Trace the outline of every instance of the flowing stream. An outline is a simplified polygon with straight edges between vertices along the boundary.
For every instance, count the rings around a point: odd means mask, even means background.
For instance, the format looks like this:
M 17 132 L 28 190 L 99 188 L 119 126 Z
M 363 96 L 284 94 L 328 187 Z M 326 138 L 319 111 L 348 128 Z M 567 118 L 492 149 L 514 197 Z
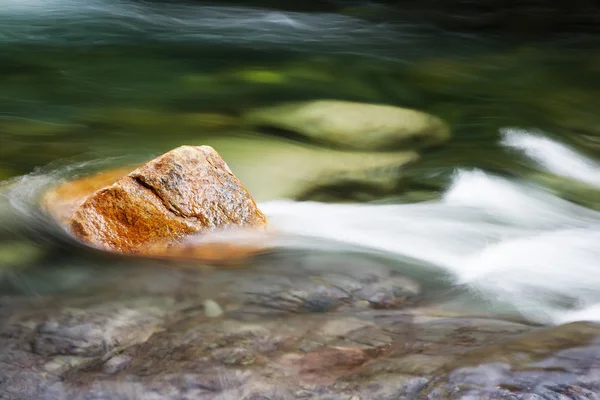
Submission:
M 458 169 L 441 200 L 407 205 L 342 205 L 311 202 L 275 201 L 263 204 L 263 208 L 275 226 L 285 232 L 327 240 L 334 240 L 375 249 L 400 256 L 405 256 L 438 266 L 450 272 L 456 284 L 464 284 L 492 302 L 506 302 L 535 321 L 564 322 L 578 320 L 600 320 L 600 281 L 595 273 L 600 259 L 600 214 L 560 199 L 523 181 L 507 179 L 475 169 Z M 520 151 L 536 161 L 540 168 L 599 187 L 600 166 L 568 148 L 541 135 L 508 128 L 504 133 L 503 145 Z
M 28 295 L 65 290 L 89 280 L 108 263 L 89 250 L 79 248 L 38 209 L 37 200 L 43 190 L 60 181 L 87 171 L 127 162 L 145 160 L 181 144 L 212 144 L 253 192 L 267 194 L 257 197 L 273 228 L 282 234 L 274 243 L 280 250 L 327 251 L 360 250 L 388 257 L 391 265 L 423 282 L 440 278 L 443 283 L 434 296 L 460 288 L 458 307 L 479 307 L 480 311 L 513 313 L 543 324 L 583 320 L 600 321 L 600 141 L 600 60 L 594 51 L 595 38 L 579 36 L 532 43 L 516 43 L 495 36 L 446 32 L 372 5 L 356 12 L 296 12 L 194 3 L 100 0 L 0 0 L 0 178 L 4 180 L 1 208 L 0 259 L 6 266 L 1 291 Z M 297 137 L 274 141 L 278 132 L 257 132 L 239 123 L 239 114 L 250 107 L 324 97 L 418 108 L 439 116 L 450 124 L 453 137 L 448 143 L 422 152 L 420 161 L 408 167 L 393 191 L 329 187 L 334 202 L 312 197 L 303 201 L 281 198 L 276 189 L 287 180 L 285 159 L 275 166 L 259 152 L 269 143 L 271 155 L 288 145 L 306 149 L 304 159 L 308 165 L 324 150 Z M 279 168 L 284 171 L 274 179 L 268 174 Z M 85 254 L 74 262 L 72 254 Z

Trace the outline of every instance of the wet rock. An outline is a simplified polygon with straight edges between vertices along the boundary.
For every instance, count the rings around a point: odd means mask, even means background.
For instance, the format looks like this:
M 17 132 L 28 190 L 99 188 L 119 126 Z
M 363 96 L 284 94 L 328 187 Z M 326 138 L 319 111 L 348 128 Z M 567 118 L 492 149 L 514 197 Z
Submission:
M 259 274 L 250 274 L 234 284 L 237 291 L 234 298 L 243 305 L 232 313 L 243 318 L 248 318 L 253 315 L 283 315 L 291 313 L 324 313 L 343 310 L 384 309 L 400 309 L 413 306 L 421 301 L 419 285 L 413 280 L 393 275 L 387 270 L 382 262 L 363 255 L 319 254 L 315 252 L 303 256 L 299 254 L 294 258 L 295 262 L 291 269 L 280 264 L 278 255 L 274 253 L 260 260 Z
M 429 381 L 427 378 L 419 377 L 416 378 L 409 375 L 396 374 L 392 376 L 388 375 L 373 378 L 368 385 L 359 385 L 359 393 L 357 396 L 358 399 L 377 399 L 385 400 L 408 399 L 418 399 L 418 396 Z
M 329 100 L 321 100 L 308 102 L 288 104 L 250 111 L 244 117 L 251 124 L 269 126 L 287 130 L 307 137 L 318 142 L 323 142 L 346 148 L 361 150 L 385 150 L 428 146 L 448 139 L 450 135 L 448 126 L 439 118 L 419 111 L 384 105 L 368 104 Z
M 187 318 L 164 325 L 144 342 L 133 343 L 103 363 L 65 364 L 69 371 L 60 370 L 63 382 L 58 387 L 56 380 L 42 379 L 42 372 L 35 367 L 44 356 L 24 351 L 7 367 L 23 374 L 34 388 L 20 393 L 16 383 L 11 383 L 10 389 L 17 399 L 52 398 L 54 394 L 73 399 L 150 398 L 159 400 L 175 398 L 213 399 L 228 398 L 251 399 L 278 399 L 297 398 L 387 400 L 402 398 L 457 399 L 597 399 L 599 370 L 591 360 L 595 346 L 589 339 L 600 336 L 600 329 L 575 323 L 567 328 L 540 329 L 492 319 L 464 317 L 451 324 L 452 318 L 417 317 L 406 312 L 369 309 L 352 316 L 337 313 L 325 314 L 298 314 L 282 318 L 266 318 L 255 324 L 223 319 L 207 319 L 203 316 Z M 556 352 L 549 347 L 541 354 L 540 346 L 529 349 L 524 345 L 539 333 L 546 345 L 557 339 L 564 348 Z M 464 326 L 482 336 L 481 340 L 466 343 L 454 334 Z M 512 356 L 525 353 L 541 361 L 522 368 L 515 365 Z M 574 365 L 579 358 L 583 365 L 572 371 L 558 370 L 556 364 L 562 357 Z M 428 338 L 422 334 L 435 323 L 438 333 Z M 51 356 L 50 360 L 80 360 L 84 357 Z M 579 330 L 585 332 L 586 337 L 567 335 Z M 446 336 L 444 346 L 439 346 L 436 337 Z M 502 354 L 506 362 L 493 361 L 497 354 Z M 306 351 L 301 348 L 311 341 L 315 345 Z M 6 387 L 0 381 L 0 393 L 7 394 Z M 590 349 L 592 355 L 586 355 L 585 348 Z
M 182 146 L 153 160 L 118 179 L 115 183 L 92 193 L 78 205 L 82 198 L 78 194 L 97 187 L 97 179 L 70 182 L 58 188 L 45 197 L 44 202 L 60 221 L 64 221 L 67 213 L 75 206 L 75 212 L 67 219 L 70 232 L 84 242 L 102 249 L 126 253 L 159 255 L 168 253 L 169 248 L 176 245 L 186 236 L 197 233 L 232 227 L 244 227 L 263 228 L 266 224 L 266 219 L 242 184 L 232 173 L 227 165 L 213 149 L 207 146 Z M 74 193 L 68 195 L 65 204 L 61 204 L 60 194 L 65 192 Z M 100 180 L 108 180 L 114 176 L 109 172 L 100 176 Z
M 431 378 L 419 374 L 445 375 L 443 367 L 455 357 L 452 351 L 434 358 L 436 367 L 427 369 L 418 368 L 426 359 L 415 354 L 404 358 L 402 362 L 388 351 L 380 351 L 378 346 L 366 343 L 364 332 L 339 345 L 340 339 L 324 333 L 331 332 L 331 323 L 322 315 L 305 316 L 299 315 L 282 322 L 278 319 L 264 319 L 259 326 L 229 321 L 203 323 L 198 320 L 172 326 L 164 332 L 154 335 L 148 342 L 125 351 L 124 355 L 132 358 L 119 373 L 127 382 L 135 382 L 140 393 L 154 392 L 159 400 L 194 393 L 197 398 L 234 395 L 238 398 L 259 398 L 280 395 L 287 399 L 291 393 L 310 398 L 350 399 L 358 395 L 363 399 L 413 398 L 427 390 Z M 373 315 L 363 315 L 366 324 L 355 323 L 353 327 L 337 331 L 340 335 L 348 337 L 369 328 L 387 333 L 392 326 L 403 327 L 387 338 L 386 347 L 393 349 L 400 346 L 409 352 L 420 350 L 409 344 L 418 338 L 402 335 L 402 331 L 414 331 L 415 327 L 406 314 L 393 313 L 380 320 Z M 112 381 L 88 368 L 80 373 L 70 375 L 71 379 L 94 378 L 95 382 L 107 382 L 104 388 L 114 395 L 115 391 Z M 305 352 L 300 347 L 309 339 L 317 346 Z M 377 370 L 374 366 L 383 364 L 388 366 Z M 396 365 L 402 364 L 401 369 L 408 372 L 400 372 Z M 440 383 L 451 385 L 447 380 Z
M 90 359 L 85 357 L 67 356 L 55 356 L 52 360 L 45 364 L 43 368 L 48 372 L 57 375 L 59 375 L 73 368 L 78 367 L 90 362 Z
M 367 355 L 362 349 L 351 347 L 328 347 L 322 349 L 316 350 L 305 355 L 298 360 L 294 360 L 293 363 L 299 366 L 299 373 L 305 375 L 313 374 L 322 376 L 324 374 L 330 373 L 334 370 L 336 375 L 340 375 L 340 370 L 350 370 L 363 364 L 370 358 Z
M 531 327 L 520 323 L 486 318 L 435 317 L 416 316 L 414 320 L 414 335 L 416 339 L 414 345 L 424 354 L 436 354 L 441 351 L 460 348 L 465 349 L 482 346 L 488 346 L 505 341 L 507 337 L 524 333 L 530 331 Z M 392 330 L 398 326 L 391 326 Z
M 600 374 L 598 363 L 600 324 L 576 323 L 553 327 L 538 327 L 494 317 L 459 315 L 430 306 L 415 308 L 411 302 L 392 302 L 393 308 L 368 304 L 359 308 L 360 297 L 388 285 L 402 287 L 405 293 L 419 294 L 416 284 L 385 269 L 383 265 L 353 256 L 330 258 L 313 254 L 303 257 L 299 255 L 291 265 L 284 265 L 273 255 L 262 257 L 256 268 L 240 270 L 215 269 L 209 273 L 192 270 L 155 269 L 147 266 L 128 272 L 124 270 L 105 283 L 105 292 L 91 296 L 88 288 L 35 302 L 14 297 L 0 298 L 0 397 L 28 400 L 69 398 L 86 400 L 144 398 L 160 400 L 175 399 L 288 399 L 292 398 L 381 400 L 410 399 L 555 399 L 598 400 Z M 336 306 L 315 312 L 306 311 L 303 300 L 275 313 L 253 313 L 249 306 L 257 293 L 277 293 L 282 297 L 293 290 L 324 294 L 329 300 L 345 296 Z M 206 317 L 204 300 L 213 299 L 226 312 L 218 318 Z M 154 280 L 162 283 L 174 275 L 178 278 L 157 290 L 142 281 Z M 264 310 L 270 305 L 265 297 L 259 307 Z
M 460 368 L 452 372 L 449 377 L 449 381 L 452 383 L 458 382 L 467 384 L 483 386 L 498 386 L 506 376 L 511 366 L 504 364 L 489 364 L 487 365 L 482 365 L 475 367 Z
M 208 317 L 212 318 L 221 316 L 223 313 L 223 311 L 219 304 L 213 300 L 209 299 L 206 299 L 203 304 L 205 315 Z
M 40 395 L 59 382 L 60 378 L 56 375 L 45 370 L 44 366 L 48 361 L 36 354 L 32 353 L 27 341 L 31 334 L 31 329 L 7 324 L 3 319 L 0 323 L 0 398 L 15 399 L 37 399 L 44 398 Z
M 323 326 L 320 333 L 326 336 L 338 337 L 342 337 L 356 330 L 367 327 L 373 326 L 373 324 L 367 321 L 365 321 L 352 317 L 348 317 L 350 318 L 336 319 L 329 321 Z
M 252 352 L 247 349 L 241 348 L 231 348 L 227 349 L 218 349 L 212 352 L 212 358 L 226 365 L 249 365 L 253 364 L 256 360 L 256 355 Z
M 596 370 L 600 371 L 600 346 L 596 345 L 590 345 L 592 346 L 578 347 L 557 352 L 557 353 L 541 361 L 532 364 L 530 368 L 541 368 L 561 370 L 576 373 L 585 373 L 591 370 Z
M 406 356 L 390 359 L 385 362 L 379 363 L 375 368 L 379 369 L 382 373 L 390 373 L 390 372 L 406 374 L 412 376 L 431 376 L 438 372 L 443 370 L 446 366 L 452 362 L 453 358 L 447 355 L 439 355 L 431 354 L 427 355 L 421 354 L 411 354 Z
M 418 160 L 419 156 L 414 150 L 373 152 L 363 151 L 345 151 L 302 143 L 274 136 L 245 131 L 236 131 L 227 135 L 213 136 L 202 136 L 201 143 L 214 147 L 226 161 L 233 172 L 258 202 L 284 198 L 299 199 L 312 199 L 317 195 L 316 191 L 334 192 L 334 199 L 356 199 L 348 190 L 363 192 L 377 198 L 399 192 L 399 185 L 410 165 Z M 167 147 L 180 145 L 181 139 L 161 137 L 161 142 L 146 142 L 146 147 L 152 151 L 161 152 Z M 124 171 L 124 175 L 132 171 L 134 167 Z
M 132 356 L 120 355 L 116 355 L 105 362 L 102 368 L 102 372 L 106 374 L 115 374 L 126 368 L 127 364 L 132 360 Z
M 257 201 L 262 201 L 285 198 L 298 199 L 312 199 L 316 191 L 334 187 L 355 186 L 374 193 L 392 191 L 396 189 L 398 182 L 402 180 L 405 167 L 418 160 L 418 154 L 413 151 L 360 152 L 356 151 L 343 151 L 294 142 L 280 138 L 252 133 L 252 136 L 242 135 L 235 137 L 215 137 L 202 140 L 216 149 L 227 160 L 230 167 Z M 338 197 L 345 197 L 343 191 Z
M 134 170 L 134 166 L 111 169 L 100 172 L 88 177 L 83 178 L 57 186 L 43 195 L 41 202 L 44 209 L 48 212 L 63 226 L 68 227 L 70 220 L 75 212 L 85 201 L 90 195 L 103 188 L 111 185 Z
M 113 349 L 145 341 L 162 324 L 162 318 L 169 308 L 169 302 L 152 301 L 148 299 L 140 299 L 127 303 L 111 303 L 79 309 L 72 308 L 63 310 L 52 316 L 38 326 L 32 345 L 33 351 L 37 354 L 48 356 L 60 355 L 90 357 L 99 356 L 109 352 Z

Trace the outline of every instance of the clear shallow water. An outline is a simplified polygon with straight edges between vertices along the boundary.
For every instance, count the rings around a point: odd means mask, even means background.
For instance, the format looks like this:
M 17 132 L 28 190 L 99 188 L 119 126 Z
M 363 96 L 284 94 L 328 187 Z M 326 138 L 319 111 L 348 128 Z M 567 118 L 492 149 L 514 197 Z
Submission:
M 394 268 L 405 269 L 424 283 L 442 275 L 446 291 L 456 287 L 468 289 L 468 299 L 486 300 L 483 310 L 521 313 L 535 322 L 558 323 L 581 319 L 600 320 L 599 236 L 600 182 L 600 120 L 596 114 L 600 103 L 600 60 L 594 55 L 594 38 L 574 37 L 550 43 L 509 44 L 500 38 L 455 34 L 404 21 L 380 23 L 338 13 L 295 13 L 249 8 L 188 5 L 159 5 L 143 2 L 0 1 L 0 81 L 4 90 L 0 95 L 0 171 L 5 179 L 8 204 L 3 206 L 2 242 L 9 249 L 16 239 L 43 250 L 41 257 L 28 262 L 30 269 L 10 270 L 4 277 L 12 291 L 33 294 L 76 286 L 107 264 L 87 249 L 80 249 L 37 210 L 39 192 L 62 179 L 104 166 L 145 159 L 181 144 L 213 144 L 238 171 L 260 166 L 260 139 L 253 145 L 228 151 L 224 143 L 242 143 L 238 133 L 251 134 L 237 117 L 249 107 L 300 99 L 335 98 L 412 107 L 436 114 L 450 123 L 454 138 L 442 147 L 425 152 L 419 162 L 409 168 L 394 192 L 360 193 L 363 204 L 339 204 L 350 196 L 343 190 L 335 203 L 300 202 L 274 197 L 260 204 L 275 228 L 284 234 L 275 245 L 314 251 L 357 249 L 385 254 Z M 77 264 L 65 267 L 64 254 L 78 253 Z M 39 272 L 53 278 L 40 285 Z M 280 183 L 264 179 L 259 185 L 275 186 Z

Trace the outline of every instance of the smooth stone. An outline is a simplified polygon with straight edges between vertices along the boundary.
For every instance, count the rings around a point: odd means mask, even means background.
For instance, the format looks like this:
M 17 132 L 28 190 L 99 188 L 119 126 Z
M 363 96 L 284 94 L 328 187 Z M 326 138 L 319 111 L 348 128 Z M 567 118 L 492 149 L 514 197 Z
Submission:
M 260 298 L 267 307 L 280 307 L 296 299 L 291 291 L 322 293 L 330 288 L 347 294 L 341 306 L 363 298 L 361 285 L 385 284 L 394 279 L 394 285 L 403 285 L 402 279 L 387 275 L 370 265 L 355 260 L 356 268 L 345 276 L 329 267 L 291 264 L 287 268 L 275 259 L 270 270 L 262 259 L 256 269 L 239 272 L 221 271 L 208 274 L 197 271 L 178 274 L 162 268 L 124 271 L 101 288 L 47 296 L 38 301 L 8 296 L 0 300 L 0 393 L 21 399 L 70 398 L 100 399 L 127 398 L 126 393 L 135 393 L 135 397 L 163 400 L 174 398 L 287 398 L 352 399 L 371 400 L 404 398 L 465 399 L 563 398 L 592 399 L 599 390 L 598 349 L 600 341 L 600 325 L 588 323 L 541 327 L 501 320 L 496 317 L 441 316 L 424 309 L 333 309 L 317 313 L 298 312 L 298 308 L 282 315 L 255 316 L 253 322 L 239 321 L 243 314 L 230 312 L 221 318 L 208 318 L 197 311 L 206 299 L 225 299 L 229 302 L 252 305 Z M 178 278 L 178 284 L 164 284 L 159 292 L 148 287 L 144 280 L 163 281 Z M 262 296 L 263 288 L 280 295 L 280 304 Z M 62 397 L 55 395 L 55 372 L 63 385 Z M 79 365 L 79 358 L 90 361 Z
M 420 111 L 387 105 L 371 104 L 331 100 L 317 100 L 307 102 L 291 103 L 249 111 L 244 116 L 245 121 L 250 124 L 260 126 L 269 126 L 294 132 L 316 141 L 350 149 L 363 150 L 386 150 L 424 147 L 446 141 L 450 136 L 449 126 L 439 118 Z
M 218 303 L 211 299 L 206 299 L 203 304 L 204 310 L 205 315 L 210 318 L 215 318 L 221 316 L 224 312 L 220 305 Z
M 362 152 L 337 150 L 299 143 L 289 140 L 263 135 L 254 134 L 226 137 L 203 137 L 203 142 L 213 147 L 227 160 L 231 169 L 258 202 L 282 198 L 295 199 L 307 199 L 317 189 L 334 185 L 353 184 L 362 184 L 386 190 L 393 189 L 402 178 L 404 167 L 418 160 L 418 154 L 413 151 L 383 152 Z

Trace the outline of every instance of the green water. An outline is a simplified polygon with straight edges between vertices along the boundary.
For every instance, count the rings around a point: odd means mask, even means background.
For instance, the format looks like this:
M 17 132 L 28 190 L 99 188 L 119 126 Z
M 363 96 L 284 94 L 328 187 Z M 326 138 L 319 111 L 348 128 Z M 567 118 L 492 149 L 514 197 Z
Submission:
M 395 105 L 423 110 L 443 118 L 451 125 L 453 140 L 442 148 L 434 150 L 422 165 L 441 166 L 471 165 L 512 172 L 519 171 L 495 147 L 499 128 L 509 126 L 540 129 L 562 139 L 594 157 L 600 153 L 600 117 L 597 112 L 600 105 L 600 59 L 593 51 L 562 45 L 505 45 L 502 50 L 476 51 L 459 57 L 435 55 L 388 61 L 368 56 L 291 54 L 281 51 L 261 51 L 201 46 L 155 45 L 71 47 L 65 46 L 2 45 L 0 73 L 0 136 L 3 144 L 0 150 L 0 168 L 3 178 L 29 173 L 36 167 L 68 157 L 92 157 L 136 153 L 144 155 L 165 151 L 179 144 L 202 143 L 203 136 L 226 135 L 246 129 L 237 116 L 251 108 L 287 101 L 326 98 Z

